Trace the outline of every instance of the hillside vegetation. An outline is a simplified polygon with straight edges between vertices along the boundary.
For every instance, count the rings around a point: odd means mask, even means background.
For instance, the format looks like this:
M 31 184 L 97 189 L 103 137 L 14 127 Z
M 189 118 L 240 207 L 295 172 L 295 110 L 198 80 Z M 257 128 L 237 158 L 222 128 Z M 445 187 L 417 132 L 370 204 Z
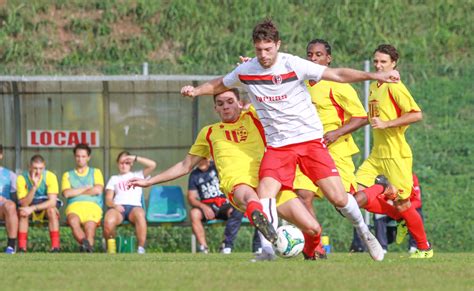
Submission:
M 304 56 L 306 43 L 313 38 L 324 38 L 333 44 L 334 66 L 345 64 L 361 68 L 363 60 L 370 58 L 373 50 L 379 43 L 393 43 L 401 53 L 400 67 L 402 78 L 424 111 L 424 120 L 408 129 L 408 138 L 414 153 L 414 166 L 423 188 L 426 227 L 430 241 L 440 250 L 472 251 L 474 247 L 474 218 L 472 194 L 474 177 L 473 114 L 474 110 L 473 77 L 473 25 L 474 5 L 472 0 L 459 1 L 395 0 L 386 5 L 384 1 L 324 1 L 278 0 L 266 2 L 246 0 L 198 1 L 181 0 L 165 1 L 60 0 L 53 3 L 45 0 L 29 1 L 9 0 L 0 9 L 0 75 L 60 74 L 140 74 L 143 61 L 150 63 L 150 74 L 222 74 L 231 69 L 241 55 L 252 55 L 251 30 L 255 23 L 267 16 L 272 17 L 279 25 L 283 42 L 282 50 Z M 334 240 L 335 249 L 347 249 L 351 234 L 350 228 L 327 203 L 316 203 L 322 224 Z M 172 249 L 187 249 L 184 237 L 181 244 Z M 361 132 L 357 136 L 360 145 Z

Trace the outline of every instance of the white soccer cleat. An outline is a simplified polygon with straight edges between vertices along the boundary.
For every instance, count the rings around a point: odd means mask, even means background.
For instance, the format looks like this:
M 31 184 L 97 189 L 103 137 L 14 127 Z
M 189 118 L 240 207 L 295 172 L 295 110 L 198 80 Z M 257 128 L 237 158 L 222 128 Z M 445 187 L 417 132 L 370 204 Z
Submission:
M 263 248 L 262 252 L 260 254 L 256 254 L 254 259 L 251 260 L 251 262 L 264 261 L 272 261 L 276 259 L 276 257 L 275 252 L 271 248 L 269 249 Z
M 364 233 L 358 235 L 365 244 L 373 260 L 378 261 L 382 261 L 384 258 L 384 251 L 382 247 L 374 235 L 369 231 L 369 230 Z

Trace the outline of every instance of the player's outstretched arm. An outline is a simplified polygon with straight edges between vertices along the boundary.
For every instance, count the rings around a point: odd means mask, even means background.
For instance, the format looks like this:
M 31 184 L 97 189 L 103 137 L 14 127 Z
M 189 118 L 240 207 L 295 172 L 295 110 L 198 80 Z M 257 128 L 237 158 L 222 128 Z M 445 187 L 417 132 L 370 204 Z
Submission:
M 417 111 L 419 112 L 409 112 L 402 115 L 400 117 L 393 120 L 384 121 L 377 117 L 371 118 L 371 122 L 370 120 L 371 126 L 375 129 L 381 129 L 390 128 L 408 125 L 419 121 L 423 119 L 423 116 L 421 111 Z
M 366 72 L 352 69 L 348 68 L 326 68 L 323 73 L 322 78 L 324 80 L 333 81 L 341 83 L 350 83 L 363 81 L 370 80 L 375 80 L 380 82 L 389 83 L 394 83 L 399 82 L 400 78 L 399 72 L 395 70 L 390 71 L 386 72 Z
M 199 156 L 188 154 L 185 159 L 164 171 L 156 175 L 149 179 L 132 178 L 128 182 L 128 187 L 148 187 L 156 184 L 174 180 L 189 173 L 203 158 Z
M 184 86 L 181 90 L 181 94 L 186 97 L 190 97 L 193 98 L 197 96 L 204 95 L 215 95 L 223 92 L 230 89 L 223 85 L 223 77 L 219 77 L 219 78 L 214 79 L 203 84 L 197 87 L 189 86 Z

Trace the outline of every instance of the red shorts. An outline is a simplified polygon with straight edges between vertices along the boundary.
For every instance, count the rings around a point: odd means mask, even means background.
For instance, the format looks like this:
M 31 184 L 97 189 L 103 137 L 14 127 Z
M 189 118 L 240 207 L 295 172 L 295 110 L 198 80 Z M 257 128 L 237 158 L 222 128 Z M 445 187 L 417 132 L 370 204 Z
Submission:
M 328 151 L 327 147 L 322 143 L 322 139 L 317 139 L 311 141 L 279 147 L 279 148 L 268 147 L 261 162 L 259 176 L 260 180 L 265 177 L 272 177 L 281 183 L 283 190 L 293 189 L 293 182 L 295 178 L 296 165 L 298 164 L 302 172 L 315 183 L 319 180 L 325 178 L 332 176 L 340 176 L 333 160 Z

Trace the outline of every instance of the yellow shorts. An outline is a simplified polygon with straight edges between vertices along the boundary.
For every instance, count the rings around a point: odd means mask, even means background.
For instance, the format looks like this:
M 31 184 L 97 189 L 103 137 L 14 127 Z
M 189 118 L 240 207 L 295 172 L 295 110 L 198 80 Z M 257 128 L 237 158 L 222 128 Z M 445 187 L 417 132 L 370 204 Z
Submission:
M 93 202 L 83 201 L 79 201 L 71 204 L 67 206 L 65 213 L 66 215 L 73 214 L 77 215 L 79 217 L 81 224 L 86 222 L 91 221 L 98 223 L 101 221 L 103 212 L 99 205 Z
M 313 192 L 317 198 L 322 198 L 323 196 L 322 192 L 318 189 L 318 188 L 310 179 L 310 178 L 305 175 L 300 171 L 299 167 L 298 166 L 296 170 L 295 179 L 293 184 L 293 188 L 296 190 L 308 190 Z
M 406 199 L 410 197 L 413 186 L 412 165 L 412 157 L 406 158 L 391 159 L 389 158 L 381 159 L 383 158 L 375 158 L 370 156 L 359 168 L 356 174 L 357 182 L 362 185 L 367 187 L 373 185 L 376 176 L 380 174 L 385 175 L 392 184 L 399 189 L 399 199 Z
M 222 192 L 226 194 L 228 197 L 227 193 L 231 193 L 233 192 L 235 187 L 239 185 L 244 184 L 249 186 L 255 189 L 257 188 L 259 180 L 258 179 L 258 172 L 256 172 L 255 175 L 250 175 L 231 177 L 233 178 L 227 178 L 224 180 L 220 181 L 220 187 Z
M 340 156 L 336 153 L 330 152 L 331 155 L 335 163 L 337 169 L 341 178 L 345 191 L 349 193 L 355 193 L 357 190 L 357 180 L 355 174 L 355 166 L 352 159 L 352 156 Z M 320 188 L 318 188 L 316 197 L 322 197 L 324 196 Z

